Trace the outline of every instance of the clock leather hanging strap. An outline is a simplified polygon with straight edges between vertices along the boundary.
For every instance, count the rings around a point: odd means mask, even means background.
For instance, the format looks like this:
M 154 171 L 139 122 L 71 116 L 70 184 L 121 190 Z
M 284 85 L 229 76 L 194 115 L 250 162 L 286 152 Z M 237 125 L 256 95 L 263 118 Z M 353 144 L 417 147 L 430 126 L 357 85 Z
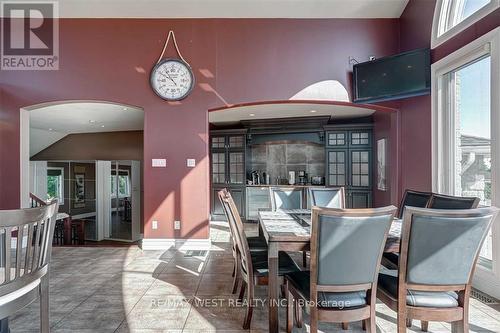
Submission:
M 185 63 L 190 66 L 188 62 L 184 59 L 178 47 L 176 40 L 175 35 L 173 30 L 170 30 L 168 34 L 167 38 L 160 56 L 158 59 L 156 64 L 158 64 L 162 59 L 167 48 L 167 47 L 171 37 L 173 42 L 173 43 L 177 53 L 180 59 Z

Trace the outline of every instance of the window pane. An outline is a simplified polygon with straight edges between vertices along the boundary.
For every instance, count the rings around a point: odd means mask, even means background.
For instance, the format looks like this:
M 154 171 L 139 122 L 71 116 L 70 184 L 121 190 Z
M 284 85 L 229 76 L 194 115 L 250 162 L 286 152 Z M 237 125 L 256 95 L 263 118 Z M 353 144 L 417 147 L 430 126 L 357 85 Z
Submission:
M 57 168 L 58 169 L 52 168 L 47 168 L 47 199 L 51 200 L 54 199 L 58 199 L 60 205 L 64 204 L 64 182 L 63 169 Z
M 456 130 L 455 145 L 455 178 L 454 191 L 456 195 L 474 197 L 479 197 L 482 205 L 491 205 L 491 142 L 490 95 L 491 91 L 490 82 L 490 56 L 477 61 L 450 73 L 454 83 L 455 126 Z M 484 260 L 492 260 L 491 233 L 487 238 L 481 254 Z
M 441 15 L 441 19 L 439 23 L 439 36 L 443 34 L 457 25 L 491 2 L 491 0 L 445 0 L 442 5 L 441 12 L 445 15 Z
M 459 22 L 462 21 L 486 5 L 491 1 L 489 0 L 461 0 L 463 1 L 458 1 L 459 5 Z

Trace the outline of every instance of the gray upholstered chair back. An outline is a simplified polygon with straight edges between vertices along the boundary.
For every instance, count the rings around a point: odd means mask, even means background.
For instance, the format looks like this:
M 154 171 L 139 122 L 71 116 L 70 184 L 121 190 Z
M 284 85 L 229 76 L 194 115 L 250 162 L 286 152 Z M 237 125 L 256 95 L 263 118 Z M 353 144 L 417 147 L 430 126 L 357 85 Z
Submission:
M 468 210 L 442 210 L 408 207 L 405 211 L 403 227 L 403 243 L 407 238 L 408 246 L 406 260 L 406 282 L 415 284 L 436 285 L 455 285 L 468 283 L 481 247 L 493 220 L 497 213 L 497 209 L 492 207 Z
M 398 217 L 400 219 L 402 219 L 405 207 L 408 206 L 426 208 L 431 198 L 432 194 L 431 192 L 426 192 L 410 190 L 407 189 L 405 192 L 399 208 Z
M 0 319 L 30 303 L 38 297 L 38 291 L 36 287 L 47 273 L 51 254 L 53 236 L 58 208 L 58 204 L 55 200 L 48 205 L 34 208 L 0 211 L 0 297 L 10 294 L 23 288 L 33 290 L 29 293 L 22 294 L 22 300 L 14 298 L 12 301 L 0 306 Z
M 316 206 L 320 207 L 333 208 L 337 208 L 341 209 L 345 208 L 345 193 L 343 187 L 337 187 L 335 188 L 309 188 L 308 194 L 309 198 L 310 207 Z
M 270 187 L 270 194 L 271 204 L 272 210 L 285 209 L 303 209 L 303 203 L 302 190 L 294 188 L 288 188 Z
M 318 208 L 313 208 L 313 228 L 312 251 L 317 251 L 317 285 L 350 285 L 372 283 L 376 280 L 382 253 L 393 218 L 397 208 L 392 206 L 374 209 L 350 209 L 346 210 L 326 209 L 320 209 L 317 218 L 314 213 Z
M 440 194 L 433 193 L 430 199 L 427 207 L 437 209 L 469 209 L 478 208 L 480 201 L 480 199 L 476 197 L 469 197 L 451 196 Z

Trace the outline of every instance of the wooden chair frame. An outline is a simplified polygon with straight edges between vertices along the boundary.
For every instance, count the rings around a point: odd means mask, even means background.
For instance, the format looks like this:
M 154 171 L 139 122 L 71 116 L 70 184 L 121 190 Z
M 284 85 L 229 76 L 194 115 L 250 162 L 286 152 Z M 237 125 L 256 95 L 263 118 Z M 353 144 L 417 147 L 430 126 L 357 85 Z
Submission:
M 432 192 L 419 191 L 411 190 L 406 189 L 402 198 L 397 214 L 398 218 L 402 218 L 402 214 L 406 205 L 405 206 L 405 202 L 409 194 L 415 194 L 425 196 L 423 195 L 429 196 L 425 207 L 428 207 L 430 200 L 433 194 Z
M 277 210 L 275 196 L 274 198 L 274 193 L 275 191 L 279 191 L 286 192 L 284 191 L 292 192 L 296 192 L 300 193 L 301 207 L 298 208 L 302 210 L 305 206 L 304 197 L 302 188 L 286 187 L 285 187 L 274 186 L 269 188 L 270 200 L 271 204 L 271 208 L 273 211 Z
M 387 228 L 382 243 L 381 241 L 376 270 L 371 283 L 347 285 L 319 285 L 317 281 L 318 267 L 318 226 L 319 216 L 352 217 L 371 217 L 387 215 L 392 215 L 391 220 L 396 212 L 397 208 L 393 206 L 370 209 L 337 209 L 313 207 L 312 214 L 311 245 L 311 259 L 310 298 L 311 304 L 316 304 L 318 299 L 318 292 L 346 292 L 367 291 L 367 305 L 363 307 L 354 309 L 324 309 L 313 306 L 310 307 L 310 333 L 316 333 L 318 330 L 318 322 L 321 321 L 341 323 L 345 330 L 348 322 L 359 321 L 363 321 L 363 327 L 366 327 L 370 333 L 376 333 L 376 315 L 375 317 L 376 294 L 378 279 L 378 273 L 382 256 L 385 246 L 385 242 L 390 229 L 390 223 Z M 297 309 L 297 299 L 302 298 L 306 298 L 292 284 L 286 281 L 286 294 L 288 302 L 287 315 L 287 332 L 291 332 L 292 320 L 294 309 L 296 314 L 301 311 Z M 299 327 L 302 325 L 300 317 L 297 322 Z
M 239 213 L 230 193 L 225 188 L 217 193 L 222 203 L 222 204 L 227 206 L 228 210 L 227 214 L 231 214 L 228 218 L 229 223 L 231 224 L 231 220 L 235 220 L 234 231 L 234 241 L 236 241 L 236 269 L 235 276 L 242 280 L 242 283 L 239 295 L 239 299 L 243 299 L 245 293 L 245 289 L 247 289 L 246 296 L 248 305 L 246 311 L 243 326 L 244 329 L 249 329 L 253 312 L 253 304 L 255 292 L 255 284 L 259 284 L 259 282 L 254 275 L 252 259 L 250 250 L 244 230 L 244 226 L 241 220 Z M 237 281 L 233 286 L 233 291 L 237 286 Z M 264 280 L 262 284 L 267 284 Z
M 0 307 L 0 319 L 5 318 L 40 298 L 40 324 L 42 333 L 48 333 L 50 329 L 49 318 L 49 264 L 51 255 L 52 241 L 58 208 L 57 199 L 48 205 L 25 209 L 0 211 L 0 228 L 3 239 L 2 249 L 4 271 L 4 280 L 0 285 L 0 297 L 8 295 L 22 288 L 35 284 L 37 286 Z M 12 266 L 12 235 L 17 228 L 15 258 L 15 266 Z M 23 251 L 25 232 L 27 232 L 25 250 Z M 36 284 L 40 280 L 38 286 Z
M 232 291 L 233 294 L 236 293 L 238 287 L 240 275 L 239 262 L 239 257 L 238 253 L 235 227 L 231 221 L 230 217 L 227 213 L 224 207 L 224 212 L 228 221 L 230 231 L 231 245 L 231 249 L 234 263 L 232 275 L 233 276 Z M 218 192 L 218 196 L 220 201 L 224 206 L 224 200 L 231 197 L 229 191 L 225 188 Z
M 498 209 L 493 207 L 475 209 L 459 210 L 443 210 L 409 207 L 404 212 L 400 252 L 400 258 L 398 270 L 398 295 L 397 299 L 393 297 L 380 288 L 377 291 L 377 297 L 384 303 L 393 310 L 397 312 L 397 332 L 402 333 L 406 332 L 407 328 L 408 319 L 416 319 L 422 321 L 422 330 L 427 331 L 429 321 L 439 321 L 452 322 L 452 332 L 457 333 L 464 333 L 469 332 L 468 314 L 469 312 L 469 301 L 473 274 L 479 256 L 481 245 L 475 253 L 473 265 L 468 275 L 468 281 L 466 284 L 454 285 L 432 285 L 412 284 L 408 283 L 406 277 L 408 252 L 411 228 L 414 213 L 420 216 L 439 217 L 474 217 L 492 215 L 489 227 L 498 213 Z M 418 307 L 407 305 L 406 299 L 408 290 L 423 291 L 448 292 L 450 291 L 457 292 L 459 296 L 458 301 L 458 307 L 452 308 L 440 308 Z M 480 244 L 482 244 L 487 234 L 486 231 Z
M 461 199 L 459 198 L 466 199 L 470 199 L 472 202 L 470 209 L 474 209 L 478 207 L 480 202 L 480 198 L 476 197 L 460 197 L 445 195 L 444 194 L 432 193 L 432 195 L 427 205 L 428 208 L 432 208 L 433 204 L 437 197 L 445 199 Z

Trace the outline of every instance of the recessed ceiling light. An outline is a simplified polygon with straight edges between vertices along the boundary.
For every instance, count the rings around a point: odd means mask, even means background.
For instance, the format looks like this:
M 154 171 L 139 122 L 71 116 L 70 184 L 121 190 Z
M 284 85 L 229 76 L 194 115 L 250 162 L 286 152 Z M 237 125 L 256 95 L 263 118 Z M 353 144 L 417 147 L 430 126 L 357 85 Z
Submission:
M 314 110 L 310 110 L 311 113 L 316 113 L 318 111 Z
M 256 115 L 254 113 L 250 113 L 249 116 L 252 117 Z
M 127 111 L 127 107 L 123 107 L 123 111 Z
M 53 129 L 51 128 L 47 129 L 50 131 L 53 131 Z
M 93 124 L 97 122 L 94 120 L 89 120 L 89 123 Z
M 104 128 L 105 126 L 106 125 L 101 125 L 101 128 Z

